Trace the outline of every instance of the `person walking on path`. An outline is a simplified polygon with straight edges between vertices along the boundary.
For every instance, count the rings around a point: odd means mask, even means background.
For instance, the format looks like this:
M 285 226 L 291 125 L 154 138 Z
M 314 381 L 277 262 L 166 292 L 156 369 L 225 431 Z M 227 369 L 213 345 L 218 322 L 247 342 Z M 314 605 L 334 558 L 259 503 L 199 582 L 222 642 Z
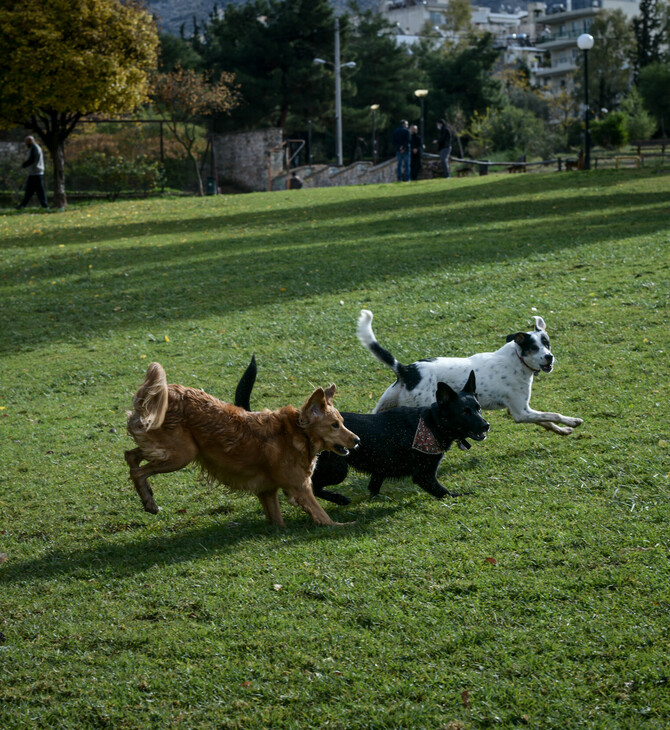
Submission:
M 417 180 L 422 167 L 423 142 L 421 136 L 419 135 L 417 125 L 410 126 L 411 141 L 410 145 L 411 149 L 410 178 L 413 181 Z
M 392 137 L 392 142 L 396 149 L 397 167 L 397 181 L 409 181 L 411 145 L 411 136 L 408 126 L 408 121 L 402 120 L 399 127 L 394 130 Z
M 48 205 L 46 193 L 44 185 L 44 158 L 42 149 L 37 143 L 33 136 L 27 136 L 24 141 L 29 154 L 21 166 L 28 170 L 25 192 L 23 199 L 17 207 L 20 210 L 25 208 L 32 198 L 35 193 L 43 209 L 48 209 Z
M 449 178 L 450 174 L 449 159 L 451 151 L 452 141 L 452 135 L 446 120 L 440 119 L 437 124 L 439 135 L 438 139 L 434 141 L 438 146 L 438 150 L 444 173 L 444 178 Z

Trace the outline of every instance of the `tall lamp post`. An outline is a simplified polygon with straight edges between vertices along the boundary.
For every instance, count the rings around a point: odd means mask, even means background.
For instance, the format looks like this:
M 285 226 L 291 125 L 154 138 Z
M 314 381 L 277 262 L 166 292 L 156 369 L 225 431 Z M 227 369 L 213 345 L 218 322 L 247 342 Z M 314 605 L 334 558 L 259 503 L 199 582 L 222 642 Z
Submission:
M 335 77 L 335 111 L 336 133 L 336 143 L 337 165 L 342 167 L 343 163 L 342 136 L 342 120 L 341 97 L 341 66 L 352 68 L 356 66 L 356 63 L 352 61 L 344 64 L 340 63 L 340 43 L 339 18 L 335 18 L 334 39 L 334 64 L 333 62 Z M 314 63 L 324 64 L 328 63 L 325 59 L 315 58 Z
M 588 51 L 594 46 L 594 39 L 589 33 L 583 33 L 577 39 L 577 45 L 579 49 L 583 51 L 584 65 L 584 83 L 585 105 L 585 126 L 584 149 L 584 170 L 590 170 L 590 153 L 591 143 L 589 121 L 590 112 L 589 107 L 588 82 Z
M 373 165 L 377 165 L 377 154 L 376 131 L 376 113 L 381 106 L 378 104 L 372 104 L 370 108 L 372 112 L 372 151 Z
M 425 146 L 424 131 L 424 100 L 428 93 L 428 89 L 418 89 L 414 91 L 415 96 L 419 99 L 420 103 L 420 131 L 422 142 Z

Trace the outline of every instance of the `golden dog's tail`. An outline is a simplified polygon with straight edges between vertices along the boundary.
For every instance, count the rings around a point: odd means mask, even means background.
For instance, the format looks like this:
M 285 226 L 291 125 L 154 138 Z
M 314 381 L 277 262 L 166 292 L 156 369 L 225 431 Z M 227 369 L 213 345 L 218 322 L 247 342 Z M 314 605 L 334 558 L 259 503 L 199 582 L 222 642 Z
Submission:
M 153 361 L 148 368 L 145 380 L 138 390 L 133 399 L 133 412 L 139 419 L 145 430 L 159 429 L 163 423 L 168 405 L 168 389 L 165 371 L 159 363 Z

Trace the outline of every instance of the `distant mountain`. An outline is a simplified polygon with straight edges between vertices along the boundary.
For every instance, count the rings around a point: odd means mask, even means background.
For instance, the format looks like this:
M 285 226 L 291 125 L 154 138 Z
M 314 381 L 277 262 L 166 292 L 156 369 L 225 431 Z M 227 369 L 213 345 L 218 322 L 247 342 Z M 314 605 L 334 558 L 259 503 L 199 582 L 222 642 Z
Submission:
M 193 28 L 193 17 L 200 23 L 208 19 L 215 5 L 220 9 L 230 4 L 240 5 L 245 4 L 247 0 L 145 0 L 149 9 L 157 18 L 162 31 L 178 35 L 183 25 L 186 35 L 190 35 Z M 376 8 L 379 4 L 378 0 L 359 0 L 360 9 Z M 346 10 L 347 0 L 331 0 L 331 3 L 338 13 Z

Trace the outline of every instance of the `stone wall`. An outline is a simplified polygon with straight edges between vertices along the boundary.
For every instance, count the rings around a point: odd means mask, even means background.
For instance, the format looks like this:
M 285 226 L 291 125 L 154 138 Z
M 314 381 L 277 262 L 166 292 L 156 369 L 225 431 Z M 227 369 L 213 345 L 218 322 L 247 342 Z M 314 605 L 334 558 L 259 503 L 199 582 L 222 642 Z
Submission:
M 215 136 L 214 144 L 219 182 L 227 181 L 247 191 L 287 190 L 286 172 L 283 165 L 282 129 L 277 128 Z M 395 157 L 374 165 L 368 161 L 360 161 L 341 168 L 331 165 L 309 165 L 290 169 L 302 179 L 305 188 L 327 187 L 396 182 L 397 165 Z M 425 169 L 421 179 L 435 176 L 428 159 L 440 160 L 435 154 L 424 157 Z
M 268 191 L 270 181 L 283 171 L 282 129 L 272 128 L 254 131 L 214 136 L 214 145 L 219 182 L 226 181 L 248 191 Z

